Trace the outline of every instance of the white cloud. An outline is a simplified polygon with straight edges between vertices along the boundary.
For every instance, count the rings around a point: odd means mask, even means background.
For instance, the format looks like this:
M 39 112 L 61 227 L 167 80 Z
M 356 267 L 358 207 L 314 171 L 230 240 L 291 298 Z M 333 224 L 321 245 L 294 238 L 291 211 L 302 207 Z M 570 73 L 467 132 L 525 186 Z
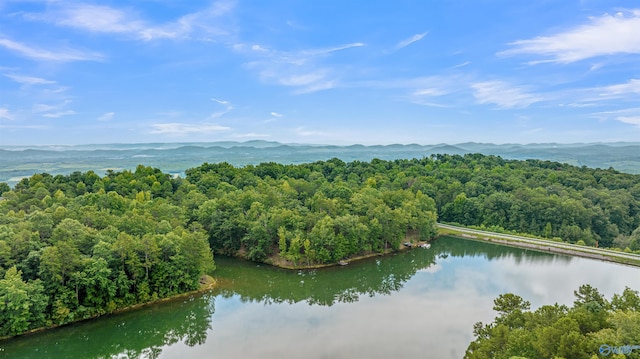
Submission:
M 479 104 L 487 104 L 492 103 L 502 108 L 510 108 L 527 107 L 533 103 L 542 101 L 543 99 L 539 96 L 533 94 L 527 93 L 524 89 L 511 86 L 505 82 L 501 81 L 487 81 L 474 83 L 470 86 L 473 90 L 473 94 Z
M 276 51 L 260 45 L 254 45 L 249 48 L 245 45 L 239 44 L 234 45 L 233 50 L 247 54 L 246 55 L 257 59 L 246 64 L 247 68 L 258 71 L 261 81 L 296 88 L 293 93 L 300 94 L 314 92 L 333 88 L 339 85 L 339 75 L 334 67 L 321 64 L 323 59 L 337 52 L 349 49 L 366 46 L 362 43 L 356 42 L 332 47 L 302 50 L 298 51 Z
M 61 103 L 53 105 L 41 104 L 35 104 L 33 107 L 33 112 L 46 112 L 58 110 L 63 108 L 70 103 L 71 103 L 71 100 L 66 100 Z M 57 117 L 55 116 L 46 116 L 49 117 Z
M 232 137 L 237 138 L 267 138 L 272 136 L 268 134 L 252 133 L 254 132 L 252 132 L 250 133 L 233 135 Z
M 275 112 L 271 112 L 270 115 L 274 117 L 280 118 L 284 116 L 283 115 L 279 113 Z
M 615 119 L 621 122 L 634 125 L 640 127 L 640 115 L 632 117 L 630 116 L 620 116 Z
M 64 111 L 60 111 L 51 113 L 47 113 L 42 115 L 43 117 L 52 118 L 57 118 L 70 115 L 75 115 L 76 113 L 75 111 L 71 110 L 66 110 Z
M 401 49 L 410 45 L 424 38 L 428 33 L 429 32 L 425 32 L 420 34 L 416 34 L 409 38 L 399 42 L 396 46 L 396 49 Z
M 136 19 L 132 18 L 131 13 L 101 5 L 83 4 L 74 4 L 70 6 L 62 9 L 57 15 L 58 19 L 55 22 L 59 25 L 74 27 L 93 32 L 120 33 L 137 32 L 143 28 L 142 22 Z
M 601 95 L 610 96 L 629 94 L 640 94 L 640 79 L 631 79 L 626 83 L 608 86 L 601 89 L 602 90 Z
M 230 104 L 229 101 L 217 99 L 215 98 L 211 98 L 210 100 L 218 103 L 224 105 L 228 105 Z
M 337 46 L 333 47 L 316 49 L 300 51 L 300 55 L 305 56 L 313 56 L 326 55 L 330 54 L 334 52 L 365 46 L 365 44 L 360 42 L 352 43 Z
M 115 112 L 108 112 L 98 117 L 97 120 L 102 122 L 106 122 L 112 120 L 115 115 Z
M 8 108 L 0 108 L 0 119 L 12 120 L 14 119 L 14 115 L 11 114 Z
M 197 36 L 207 41 L 211 35 L 221 35 L 229 32 L 221 26 L 219 21 L 213 21 L 214 18 L 218 18 L 232 11 L 235 6 L 235 1 L 217 1 L 204 10 L 184 15 L 173 21 L 161 24 L 155 24 L 144 20 L 134 11 L 130 9 L 123 9 L 101 5 L 59 2 L 53 3 L 50 11 L 44 14 L 26 14 L 25 18 L 33 20 L 42 20 L 59 25 L 97 33 L 110 33 L 127 35 L 137 39 L 148 41 L 158 39 L 182 39 Z
M 315 136 L 325 136 L 328 134 L 327 133 L 319 131 L 309 130 L 304 127 L 299 127 L 294 130 L 295 135 L 306 137 Z
M 212 119 L 220 117 L 228 113 L 235 108 L 233 106 L 229 101 L 212 98 L 210 100 L 224 106 L 224 110 L 215 112 L 210 115 L 209 114 L 209 119 Z
M 523 54 L 539 55 L 548 59 L 531 63 L 548 62 L 569 63 L 600 56 L 620 54 L 640 54 L 640 10 L 635 10 L 626 14 L 618 13 L 614 15 L 605 14 L 600 17 L 590 18 L 591 22 L 550 36 L 540 36 L 532 39 L 516 41 L 510 44 L 514 48 L 498 53 L 505 56 Z
M 19 55 L 36 60 L 52 61 L 57 62 L 62 62 L 100 60 L 102 55 L 95 53 L 91 53 L 75 49 L 68 49 L 52 51 L 29 46 L 4 38 L 0 38 L 0 46 L 1 46 Z
M 417 96 L 430 96 L 428 97 L 435 96 L 441 96 L 447 94 L 447 92 L 442 89 L 436 88 L 426 88 L 424 89 L 420 89 L 413 92 L 412 95 Z
M 560 106 L 579 107 L 587 107 L 600 106 L 610 103 L 614 100 L 625 101 L 632 101 L 636 102 L 640 93 L 640 79 L 631 79 L 624 83 L 596 87 L 584 88 L 564 91 L 564 97 L 568 103 L 566 105 L 560 104 Z
M 442 88 L 435 88 L 426 88 L 418 89 L 409 94 L 408 101 L 412 103 L 424 106 L 445 108 L 449 106 L 434 102 L 433 99 L 435 97 L 440 97 L 449 94 L 449 91 Z
M 611 120 L 612 119 L 624 123 L 640 127 L 640 106 L 635 108 L 630 108 L 612 111 L 607 111 L 595 113 L 593 115 L 598 118 Z
M 231 129 L 231 128 L 214 124 L 199 124 L 177 123 L 160 123 L 151 125 L 152 129 L 151 133 L 156 134 L 163 134 L 180 136 L 189 134 L 194 133 L 201 133 L 199 134 L 227 131 Z
M 5 74 L 5 77 L 7 77 L 21 84 L 26 85 L 38 85 L 55 84 L 56 82 L 37 77 L 17 75 L 13 74 Z
M 472 63 L 470 61 L 466 61 L 462 63 L 454 66 L 453 65 L 452 69 L 460 68 L 468 65 Z
M 328 72 L 327 70 L 319 70 L 313 72 L 287 76 L 279 78 L 278 82 L 283 85 L 288 86 L 296 86 L 294 87 L 307 86 L 324 82 Z

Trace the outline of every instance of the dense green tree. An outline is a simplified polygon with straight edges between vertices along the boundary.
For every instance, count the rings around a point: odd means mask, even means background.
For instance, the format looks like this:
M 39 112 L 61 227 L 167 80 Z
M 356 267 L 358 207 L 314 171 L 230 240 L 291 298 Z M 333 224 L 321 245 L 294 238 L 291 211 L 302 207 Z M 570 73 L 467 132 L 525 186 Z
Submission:
M 486 325 L 477 322 L 474 326 L 475 341 L 471 342 L 465 354 L 465 358 L 503 358 L 524 357 L 531 359 L 542 358 L 594 358 L 598 356 L 600 346 L 604 344 L 618 348 L 640 340 L 640 314 L 635 306 L 638 302 L 638 293 L 627 288 L 621 295 L 614 295 L 611 304 L 594 288 L 588 285 L 583 285 L 574 292 L 576 297 L 573 307 L 569 308 L 558 304 L 542 306 L 533 312 L 529 312 L 529 304 L 518 296 L 510 293 L 499 296 L 494 302 L 498 314 L 493 323 Z M 633 352 L 624 357 L 637 358 L 639 353 Z M 514 315 L 518 320 L 513 322 Z

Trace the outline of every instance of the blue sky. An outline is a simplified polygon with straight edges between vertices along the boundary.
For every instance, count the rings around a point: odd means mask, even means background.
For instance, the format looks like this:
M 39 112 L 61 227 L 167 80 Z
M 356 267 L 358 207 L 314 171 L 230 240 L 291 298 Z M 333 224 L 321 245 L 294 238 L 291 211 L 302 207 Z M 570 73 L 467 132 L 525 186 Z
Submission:
M 448 143 L 475 142 L 518 143 L 639 141 L 640 137 L 640 5 L 637 1 L 571 0 L 543 1 L 480 0 L 454 1 L 360 1 L 258 0 L 214 1 L 141 0 L 136 2 L 39 1 L 0 0 L 0 145 L 228 141 L 264 140 L 285 142 L 335 144 Z

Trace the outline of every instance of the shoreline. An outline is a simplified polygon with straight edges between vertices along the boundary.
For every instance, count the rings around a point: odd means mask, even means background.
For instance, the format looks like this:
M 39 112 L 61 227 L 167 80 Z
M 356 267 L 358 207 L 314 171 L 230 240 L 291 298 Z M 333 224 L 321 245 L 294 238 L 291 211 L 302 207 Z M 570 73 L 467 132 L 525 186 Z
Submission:
M 290 270 L 303 270 L 327 268 L 347 265 L 353 262 L 376 257 L 385 256 L 394 253 L 417 248 L 424 244 L 428 244 L 433 240 L 439 237 L 439 235 L 427 241 L 416 240 L 407 236 L 398 249 L 387 249 L 382 252 L 376 252 L 366 253 L 356 256 L 347 258 L 338 262 L 322 264 L 296 265 L 286 260 L 282 261 L 274 261 L 273 258 L 269 258 L 263 263 L 275 267 Z M 408 247 L 402 244 L 408 242 L 413 245 Z M 276 258 L 282 258 L 278 256 L 273 256 Z M 238 256 L 234 256 L 232 257 L 243 258 Z
M 447 228 L 438 236 L 451 236 L 460 238 L 480 241 L 520 248 L 529 249 L 541 252 L 560 254 L 598 260 L 636 267 L 640 267 L 640 259 L 636 260 L 628 258 L 621 257 L 614 254 L 605 252 L 597 253 L 581 251 L 579 247 L 572 249 L 555 246 L 551 243 L 547 244 L 543 243 L 533 243 L 517 240 L 511 240 L 493 237 L 492 239 L 490 232 L 482 235 L 465 233 L 462 228 L 458 230 Z M 568 245 L 568 243 L 558 242 L 559 244 Z M 590 247 L 584 247 L 586 248 L 597 249 Z M 501 235 L 499 232 L 495 235 Z
M 56 324 L 43 327 L 35 328 L 20 334 L 11 336 L 0 337 L 0 342 L 7 340 L 14 339 L 19 337 L 26 336 L 54 329 L 87 321 L 96 320 L 107 316 L 121 314 L 130 311 L 161 303 L 182 299 L 193 295 L 209 291 L 215 288 L 218 284 L 216 279 L 209 275 L 204 275 L 200 280 L 200 287 L 195 290 L 166 297 L 142 303 L 139 303 L 116 309 L 111 312 L 92 316 L 91 317 L 79 319 L 62 324 Z

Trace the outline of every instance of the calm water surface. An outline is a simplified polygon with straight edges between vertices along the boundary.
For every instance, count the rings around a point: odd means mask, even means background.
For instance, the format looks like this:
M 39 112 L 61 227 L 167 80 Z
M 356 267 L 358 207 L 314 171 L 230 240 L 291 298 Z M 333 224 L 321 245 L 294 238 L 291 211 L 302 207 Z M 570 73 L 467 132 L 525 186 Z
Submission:
M 586 283 L 596 287 L 609 298 L 627 287 L 640 290 L 640 271 L 636 268 L 592 260 L 543 253 L 457 238 L 443 237 L 434 242 L 431 249 L 418 249 L 386 257 L 352 263 L 347 266 L 313 271 L 288 271 L 227 258 L 216 258 L 218 268 L 216 275 L 222 285 L 213 292 L 20 338 L 0 343 L 0 358 L 278 358 L 461 358 L 471 339 L 473 324 L 478 321 L 489 322 L 494 318 L 493 299 L 501 293 L 513 292 L 530 301 L 533 308 L 552 303 L 572 304 L 574 290 Z

